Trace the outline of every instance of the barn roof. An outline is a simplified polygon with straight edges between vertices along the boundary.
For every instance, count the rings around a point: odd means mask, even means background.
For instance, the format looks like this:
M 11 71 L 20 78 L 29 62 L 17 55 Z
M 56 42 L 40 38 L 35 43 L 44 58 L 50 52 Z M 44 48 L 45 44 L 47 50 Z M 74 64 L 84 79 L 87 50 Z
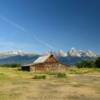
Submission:
M 23 66 L 21 67 L 33 65 L 41 63 L 43 63 L 50 57 L 54 55 L 49 54 L 48 55 L 44 55 L 39 57 L 34 61 L 30 64 L 21 65 Z
M 46 61 L 50 56 L 53 56 L 49 54 L 48 55 L 42 56 L 36 59 L 33 63 L 34 64 L 42 63 Z

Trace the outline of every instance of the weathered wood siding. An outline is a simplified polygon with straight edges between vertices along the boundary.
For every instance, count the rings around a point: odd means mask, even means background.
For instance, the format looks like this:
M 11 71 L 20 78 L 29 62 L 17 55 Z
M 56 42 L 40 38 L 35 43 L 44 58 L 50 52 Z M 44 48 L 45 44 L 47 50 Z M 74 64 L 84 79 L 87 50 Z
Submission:
M 44 63 L 42 64 L 38 64 L 31 66 L 31 70 L 34 71 L 65 71 L 67 68 L 67 66 L 57 63 Z

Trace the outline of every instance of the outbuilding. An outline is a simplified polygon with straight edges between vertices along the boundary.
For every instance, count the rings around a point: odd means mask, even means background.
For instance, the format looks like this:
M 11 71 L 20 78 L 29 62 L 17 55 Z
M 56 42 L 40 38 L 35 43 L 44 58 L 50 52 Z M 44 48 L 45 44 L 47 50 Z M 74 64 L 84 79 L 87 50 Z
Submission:
M 61 71 L 59 72 L 64 71 L 68 68 L 68 65 L 61 64 L 61 63 L 57 61 L 55 57 L 53 55 L 49 54 L 49 55 L 42 56 L 38 58 L 31 64 L 29 64 L 21 66 L 21 69 L 24 71 L 35 71 L 33 72 L 38 71 Z

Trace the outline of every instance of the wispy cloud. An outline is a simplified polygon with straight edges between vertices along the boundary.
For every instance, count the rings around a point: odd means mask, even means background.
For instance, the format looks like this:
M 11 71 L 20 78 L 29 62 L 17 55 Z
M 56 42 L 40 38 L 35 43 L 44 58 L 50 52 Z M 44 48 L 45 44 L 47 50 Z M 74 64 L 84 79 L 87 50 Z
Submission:
M 0 16 L 0 19 L 8 23 L 21 31 L 23 31 L 25 33 L 31 33 L 29 32 L 22 26 L 16 23 L 10 19 L 4 16 Z M 39 38 L 34 34 L 34 37 L 33 35 L 34 40 L 35 40 L 44 46 L 50 49 L 54 49 L 54 45 L 53 47 L 50 43 L 45 42 L 47 41 L 42 40 Z M 13 45 L 13 43 L 9 43 L 9 45 Z M 4 43 L 5 46 L 7 44 L 5 43 Z M 3 44 L 2 42 L 1 45 L 3 45 Z
M 6 22 L 18 29 L 19 29 L 24 32 L 26 32 L 24 28 L 20 25 L 14 22 L 6 17 L 2 16 L 0 16 L 0 20 L 1 19 Z
M 54 49 L 54 47 L 50 44 L 40 39 L 35 35 L 34 34 L 34 39 L 37 41 L 50 49 Z

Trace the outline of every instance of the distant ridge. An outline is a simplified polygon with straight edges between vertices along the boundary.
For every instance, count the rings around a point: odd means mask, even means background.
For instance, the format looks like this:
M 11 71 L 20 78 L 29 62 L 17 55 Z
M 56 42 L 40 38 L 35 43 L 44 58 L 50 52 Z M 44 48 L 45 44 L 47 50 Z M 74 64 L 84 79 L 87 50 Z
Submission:
M 45 55 L 49 53 L 52 53 L 56 58 L 56 59 L 62 63 L 66 64 L 70 64 L 72 65 L 82 60 L 95 60 L 95 59 L 98 55 L 92 51 L 90 50 L 85 51 L 81 50 L 78 50 L 74 48 L 71 48 L 69 51 L 65 52 L 62 50 L 57 51 L 53 51 L 47 52 L 43 54 L 31 53 L 33 52 L 29 53 L 31 52 L 24 52 L 20 50 L 16 51 L 10 51 L 4 52 L 0 52 L 0 64 L 7 64 L 14 63 L 25 64 L 30 63 L 32 62 L 40 56 L 45 54 Z
M 69 51 L 65 52 L 63 50 L 59 50 L 58 52 L 53 51 L 55 52 L 51 52 L 56 56 L 64 56 L 65 58 L 65 56 L 78 57 L 96 57 L 97 55 L 97 54 L 90 50 L 82 51 L 84 50 L 78 50 L 74 48 L 71 48 Z

